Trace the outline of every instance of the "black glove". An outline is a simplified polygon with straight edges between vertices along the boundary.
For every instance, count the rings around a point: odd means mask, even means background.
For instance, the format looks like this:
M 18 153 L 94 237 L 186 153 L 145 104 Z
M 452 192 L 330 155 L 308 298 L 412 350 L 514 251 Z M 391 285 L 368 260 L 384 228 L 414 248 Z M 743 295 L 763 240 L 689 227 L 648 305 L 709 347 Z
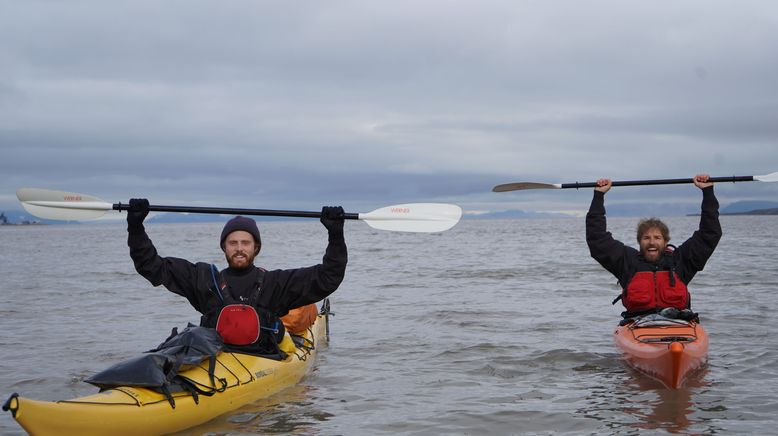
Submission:
M 338 232 L 342 233 L 345 219 L 344 216 L 345 214 L 343 208 L 339 206 L 335 207 L 326 206 L 322 208 L 320 221 L 327 229 L 329 233 Z
M 127 212 L 128 231 L 140 230 L 144 230 L 143 222 L 149 212 L 149 203 L 147 199 L 129 199 L 129 208 Z

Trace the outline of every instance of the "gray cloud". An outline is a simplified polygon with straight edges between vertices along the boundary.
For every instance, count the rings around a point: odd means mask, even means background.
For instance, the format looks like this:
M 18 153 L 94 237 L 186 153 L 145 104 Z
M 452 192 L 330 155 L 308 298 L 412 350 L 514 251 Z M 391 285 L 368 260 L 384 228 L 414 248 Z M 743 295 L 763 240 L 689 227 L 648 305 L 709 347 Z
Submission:
M 717 175 L 756 174 L 776 171 L 778 44 L 778 7 L 768 0 L 727 3 L 688 1 L 659 6 L 651 3 L 604 1 L 580 2 L 298 2 L 84 2 L 20 2 L 0 6 L 0 209 L 17 207 L 13 193 L 21 185 L 83 191 L 114 201 L 140 195 L 173 202 L 243 205 L 258 198 L 287 209 L 336 202 L 364 209 L 402 201 L 457 201 L 467 209 L 535 208 L 545 210 L 586 209 L 588 197 L 558 191 L 501 195 L 488 192 L 493 184 L 524 180 L 554 182 L 589 181 L 601 176 L 624 179 L 687 177 L 703 170 Z M 732 200 L 746 197 L 776 200 L 778 187 L 744 184 L 721 194 Z M 627 196 L 665 196 L 668 190 L 629 190 Z M 696 204 L 696 192 L 676 189 L 681 200 Z

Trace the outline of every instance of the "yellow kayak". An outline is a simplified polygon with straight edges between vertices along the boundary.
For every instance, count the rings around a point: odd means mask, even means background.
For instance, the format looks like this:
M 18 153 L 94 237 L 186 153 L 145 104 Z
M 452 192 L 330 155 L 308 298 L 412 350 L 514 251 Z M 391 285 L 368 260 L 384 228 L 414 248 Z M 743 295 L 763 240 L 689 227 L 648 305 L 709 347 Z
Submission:
M 13 394 L 3 406 L 27 432 L 33 435 L 156 435 L 180 431 L 206 422 L 218 416 L 297 384 L 306 374 L 313 364 L 318 349 L 325 344 L 328 318 L 320 314 L 313 326 L 295 342 L 287 333 L 281 347 L 289 356 L 281 361 L 225 351 L 217 355 L 214 374 L 219 385 L 215 387 L 209 374 L 208 361 L 178 374 L 204 388 L 219 389 L 215 394 L 194 396 L 187 392 L 173 393 L 175 408 L 165 395 L 150 389 L 138 387 L 120 387 L 73 399 L 52 402 L 32 400 Z

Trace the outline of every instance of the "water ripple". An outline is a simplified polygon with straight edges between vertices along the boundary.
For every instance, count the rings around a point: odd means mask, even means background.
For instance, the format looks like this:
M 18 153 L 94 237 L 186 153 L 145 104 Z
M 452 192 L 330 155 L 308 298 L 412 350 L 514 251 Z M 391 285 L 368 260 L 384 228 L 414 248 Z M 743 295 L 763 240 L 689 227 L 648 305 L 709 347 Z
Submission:
M 778 396 L 773 382 L 778 378 L 778 339 L 769 329 L 778 317 L 775 217 L 724 217 L 724 236 L 716 253 L 689 286 L 711 340 L 710 363 L 681 389 L 671 390 L 624 365 L 611 339 L 621 308 L 609 303 L 619 291 L 614 278 L 590 258 L 584 240 L 582 220 L 464 221 L 449 232 L 432 235 L 380 232 L 363 225 L 347 227 L 350 262 L 344 283 L 334 295 L 330 345 L 321 353 L 315 370 L 303 383 L 183 434 L 634 434 L 769 434 L 775 431 Z M 125 228 L 118 224 L 5 228 L 0 233 L 3 302 L 0 308 L 0 342 L 5 356 L 0 363 L 0 386 L 6 395 L 15 391 L 32 398 L 54 400 L 96 392 L 83 378 L 155 346 L 165 339 L 172 328 L 198 321 L 199 316 L 183 298 L 151 285 L 136 274 L 127 253 Z M 272 269 L 313 265 L 320 262 L 327 236 L 316 222 L 261 222 L 264 244 L 259 263 Z M 223 264 L 216 239 L 222 227 L 217 223 L 148 225 L 160 254 Z M 608 218 L 614 236 L 631 243 L 635 219 Z M 694 216 L 667 219 L 675 235 L 690 234 L 697 224 Z M 23 434 L 6 414 L 0 421 L 0 434 Z

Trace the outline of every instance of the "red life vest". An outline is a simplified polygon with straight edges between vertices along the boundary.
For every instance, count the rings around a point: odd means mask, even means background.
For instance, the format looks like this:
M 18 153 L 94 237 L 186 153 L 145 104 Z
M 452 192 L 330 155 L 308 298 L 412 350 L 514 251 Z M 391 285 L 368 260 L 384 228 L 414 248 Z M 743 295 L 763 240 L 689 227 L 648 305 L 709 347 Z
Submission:
M 640 312 L 660 308 L 674 307 L 680 310 L 688 308 L 689 304 L 689 294 L 687 288 L 674 271 L 640 271 L 635 274 L 626 287 L 622 295 L 622 301 L 628 312 Z

